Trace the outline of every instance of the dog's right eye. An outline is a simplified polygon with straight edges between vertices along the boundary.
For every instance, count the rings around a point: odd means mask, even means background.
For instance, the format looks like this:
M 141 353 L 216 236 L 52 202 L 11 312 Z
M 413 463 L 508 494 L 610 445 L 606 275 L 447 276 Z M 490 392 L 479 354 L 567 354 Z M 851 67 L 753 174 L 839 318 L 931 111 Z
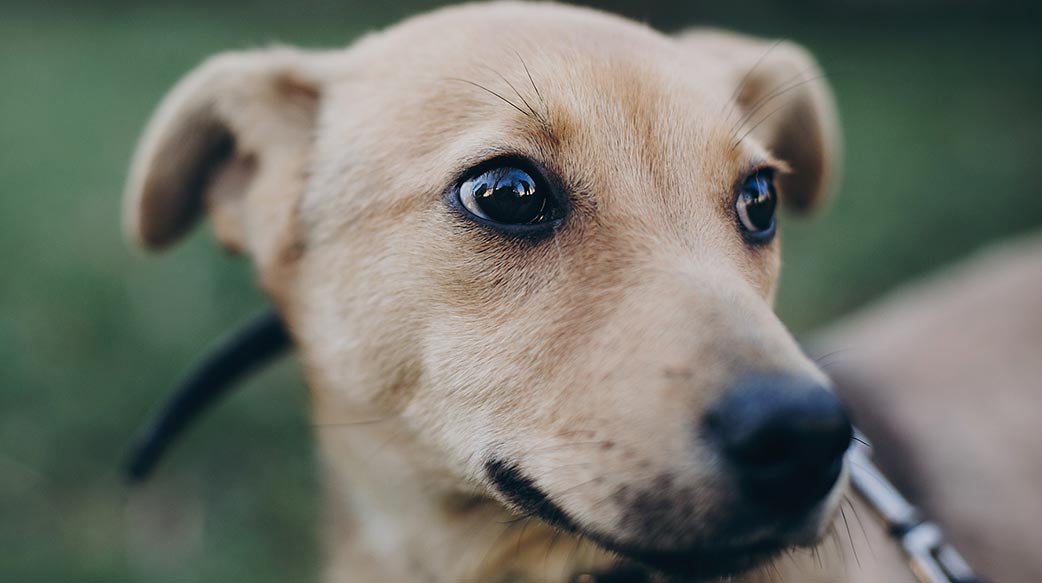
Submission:
M 775 215 L 777 203 L 777 194 L 773 183 L 774 171 L 769 169 L 757 170 L 747 178 L 736 198 L 735 207 L 741 229 L 748 241 L 755 243 L 765 243 L 770 241 L 775 233 L 777 221 Z
M 485 170 L 466 179 L 460 184 L 458 192 L 459 201 L 466 210 L 478 218 L 502 225 L 535 225 L 554 218 L 549 194 L 544 186 L 526 171 L 516 167 L 504 166 Z

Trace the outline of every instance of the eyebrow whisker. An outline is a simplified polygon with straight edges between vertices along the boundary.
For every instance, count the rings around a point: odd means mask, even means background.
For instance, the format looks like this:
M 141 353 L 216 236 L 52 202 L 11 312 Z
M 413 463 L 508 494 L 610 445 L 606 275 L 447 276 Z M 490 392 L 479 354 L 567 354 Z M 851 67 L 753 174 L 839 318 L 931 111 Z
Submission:
M 783 39 L 776 39 L 769 46 L 746 72 L 741 79 L 729 99 L 724 106 L 726 109 L 730 105 L 730 109 L 727 114 L 727 118 L 730 118 L 736 110 L 737 101 L 738 97 L 745 88 L 746 85 L 755 71 L 762 63 L 770 53 L 774 51 L 783 41 Z M 721 113 L 724 113 L 722 108 Z
M 527 100 L 519 91 L 502 73 L 495 69 L 485 66 L 506 83 L 515 93 L 536 119 L 542 120 L 540 115 L 531 105 Z
M 733 132 L 737 132 L 746 124 L 751 121 L 762 108 L 775 99 L 784 95 L 802 86 L 820 79 L 825 78 L 825 74 L 819 74 L 807 79 L 803 79 L 785 86 L 776 90 L 758 102 L 733 128 Z M 731 148 L 732 151 L 747 137 L 757 128 L 785 107 L 786 103 L 781 103 L 736 139 Z
M 761 119 L 740 136 L 732 145 L 730 150 L 733 151 L 754 131 L 761 125 L 780 111 L 785 108 L 785 104 L 783 103 L 769 112 L 768 114 Z
M 474 86 L 496 97 L 509 105 L 527 117 L 535 119 L 532 113 L 526 111 L 510 100 L 493 90 L 478 83 L 465 79 L 453 77 L 450 77 L 449 80 L 461 82 Z
M 789 92 L 806 84 L 822 79 L 827 76 L 823 73 L 815 75 L 808 78 L 800 79 L 806 71 L 797 74 L 781 84 L 781 86 L 762 98 L 755 104 L 750 109 L 739 121 L 734 127 L 734 131 L 738 131 L 743 125 L 749 122 L 756 113 L 773 100 Z
M 534 89 L 539 100 L 543 103 L 545 109 L 546 103 L 525 61 L 519 52 L 518 53 L 515 49 L 515 53 L 519 59 L 533 88 Z

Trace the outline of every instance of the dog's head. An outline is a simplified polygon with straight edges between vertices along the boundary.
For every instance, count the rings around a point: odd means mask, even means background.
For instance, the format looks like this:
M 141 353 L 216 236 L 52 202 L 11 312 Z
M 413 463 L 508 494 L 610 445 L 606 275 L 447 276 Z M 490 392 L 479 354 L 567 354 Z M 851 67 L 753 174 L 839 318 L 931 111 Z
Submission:
M 292 328 L 319 408 L 357 407 L 400 419 L 416 439 L 437 451 L 429 469 L 450 477 L 460 490 L 484 494 L 665 571 L 707 576 L 741 570 L 789 546 L 815 542 L 831 515 L 851 429 L 823 374 L 808 360 L 770 309 L 780 266 L 776 205 L 804 211 L 820 203 L 833 180 L 837 149 L 830 96 L 813 60 L 799 47 L 704 30 L 673 37 L 599 12 L 553 5 L 493 4 L 442 10 L 365 38 L 347 50 L 322 53 L 282 48 L 218 56 L 189 75 L 166 99 L 142 140 L 132 172 L 126 213 L 129 232 L 146 247 L 162 247 L 186 231 L 205 208 L 223 245 L 253 258 L 261 283 Z

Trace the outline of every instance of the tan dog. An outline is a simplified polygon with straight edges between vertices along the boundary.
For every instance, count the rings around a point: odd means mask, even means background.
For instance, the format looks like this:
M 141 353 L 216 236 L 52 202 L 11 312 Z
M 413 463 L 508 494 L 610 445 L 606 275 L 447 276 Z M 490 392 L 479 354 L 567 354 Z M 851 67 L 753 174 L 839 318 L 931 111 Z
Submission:
M 787 549 L 814 546 L 834 524 L 845 485 L 843 455 L 850 438 L 850 425 L 815 364 L 807 359 L 770 309 L 780 266 L 773 211 L 778 196 L 793 210 L 819 205 L 833 179 L 837 148 L 832 103 L 814 61 L 801 48 L 704 30 L 673 37 L 597 11 L 553 5 L 504 3 L 445 9 L 367 37 L 345 50 L 314 52 L 283 48 L 217 56 L 190 74 L 165 100 L 143 137 L 131 172 L 126 209 L 127 229 L 145 247 L 160 248 L 180 237 L 207 208 L 217 237 L 225 247 L 252 257 L 261 284 L 290 326 L 307 372 L 327 475 L 329 581 L 387 583 L 593 580 L 647 581 L 661 573 L 698 581 L 746 572 L 742 581 L 900 580 L 843 575 L 842 544 L 786 558 Z

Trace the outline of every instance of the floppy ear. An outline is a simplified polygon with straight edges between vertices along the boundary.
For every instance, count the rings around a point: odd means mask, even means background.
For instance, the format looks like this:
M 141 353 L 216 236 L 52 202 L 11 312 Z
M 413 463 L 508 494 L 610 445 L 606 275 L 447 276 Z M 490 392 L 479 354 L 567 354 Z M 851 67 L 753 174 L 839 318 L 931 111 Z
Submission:
M 827 83 L 816 61 L 805 49 L 791 42 L 772 42 L 715 30 L 696 30 L 681 34 L 679 40 L 687 46 L 711 58 L 724 67 L 724 75 L 737 110 L 730 120 L 745 120 L 735 129 L 739 138 L 747 133 L 768 148 L 774 156 L 787 163 L 792 171 L 777 177 L 782 197 L 789 209 L 804 211 L 812 209 L 828 197 L 838 181 L 841 159 L 841 146 L 834 101 Z
M 124 224 L 129 237 L 148 249 L 160 249 L 186 233 L 204 211 L 209 209 L 217 239 L 233 252 L 249 252 L 260 265 L 273 257 L 281 240 L 290 235 L 293 206 L 303 190 L 321 88 L 315 54 L 288 48 L 276 48 L 214 56 L 183 78 L 158 107 L 140 141 L 133 159 L 124 200 Z

